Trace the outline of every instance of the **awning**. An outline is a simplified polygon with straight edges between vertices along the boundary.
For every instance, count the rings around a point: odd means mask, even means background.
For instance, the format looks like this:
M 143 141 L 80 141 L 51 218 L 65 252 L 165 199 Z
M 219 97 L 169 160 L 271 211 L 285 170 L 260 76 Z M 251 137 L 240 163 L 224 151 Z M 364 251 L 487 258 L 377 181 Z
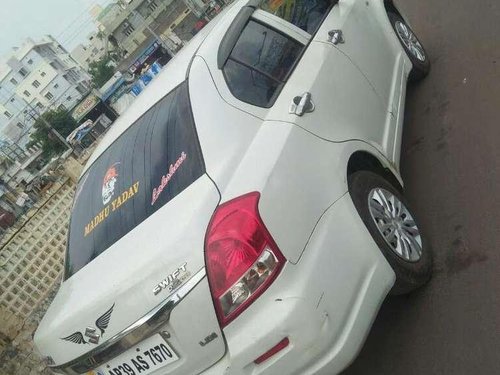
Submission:
M 102 101 L 106 100 L 112 95 L 124 84 L 125 80 L 123 76 L 120 72 L 118 72 L 99 89 L 100 97 Z
M 123 60 L 121 62 L 118 66 L 117 70 L 123 72 L 127 71 L 131 68 L 135 69 L 146 61 L 148 57 L 152 55 L 160 45 L 159 41 L 153 36 L 149 36 L 148 38 L 137 47 L 135 51 Z

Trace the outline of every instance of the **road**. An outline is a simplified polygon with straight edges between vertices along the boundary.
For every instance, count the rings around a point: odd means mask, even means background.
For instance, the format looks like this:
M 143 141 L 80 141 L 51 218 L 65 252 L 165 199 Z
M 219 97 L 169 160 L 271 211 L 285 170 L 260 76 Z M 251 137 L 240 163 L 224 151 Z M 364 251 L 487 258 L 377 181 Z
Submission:
M 408 89 L 401 169 L 408 195 L 433 248 L 435 260 L 433 279 L 427 287 L 407 297 L 390 298 L 384 302 L 361 354 L 343 375 L 372 374 L 403 374 L 407 375 L 438 374 L 500 374 L 500 2 L 496 0 L 395 0 L 399 7 L 408 17 L 431 57 L 432 71 L 426 80 Z

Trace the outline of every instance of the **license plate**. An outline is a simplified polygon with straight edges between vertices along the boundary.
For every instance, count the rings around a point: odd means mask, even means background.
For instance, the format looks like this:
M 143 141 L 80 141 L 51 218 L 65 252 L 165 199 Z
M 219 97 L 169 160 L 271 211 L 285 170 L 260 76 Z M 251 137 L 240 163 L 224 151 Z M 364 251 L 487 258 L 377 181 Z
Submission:
M 105 375 L 147 375 L 161 368 L 178 360 L 179 358 L 169 344 L 162 338 L 160 334 L 155 335 L 142 341 L 136 345 L 107 363 L 96 369 L 95 373 Z

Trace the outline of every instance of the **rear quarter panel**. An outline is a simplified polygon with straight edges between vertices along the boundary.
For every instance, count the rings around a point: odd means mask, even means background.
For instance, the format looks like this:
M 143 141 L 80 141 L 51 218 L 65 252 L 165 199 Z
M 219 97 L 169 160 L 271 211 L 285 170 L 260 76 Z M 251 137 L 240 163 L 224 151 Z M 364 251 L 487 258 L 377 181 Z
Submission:
M 189 76 L 190 94 L 195 121 L 206 165 L 207 174 L 213 179 L 221 194 L 221 203 L 255 190 L 261 193 L 259 207 L 260 213 L 268 229 L 289 262 L 297 263 L 317 223 L 326 210 L 347 191 L 347 166 L 349 158 L 355 151 L 362 150 L 369 152 L 384 160 L 373 147 L 361 141 L 335 142 L 326 141 L 293 124 L 276 121 L 264 121 L 236 108 L 224 101 L 217 91 L 205 61 L 198 56 L 193 62 Z

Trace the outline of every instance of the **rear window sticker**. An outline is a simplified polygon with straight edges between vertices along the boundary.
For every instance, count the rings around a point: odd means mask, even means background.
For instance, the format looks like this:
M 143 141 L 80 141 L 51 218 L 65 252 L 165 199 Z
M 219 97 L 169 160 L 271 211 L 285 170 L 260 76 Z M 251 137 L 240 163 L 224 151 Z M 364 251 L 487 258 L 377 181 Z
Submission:
M 152 196 L 151 205 L 154 205 L 169 182 L 178 169 L 187 158 L 187 155 L 183 150 L 182 153 L 174 164 L 170 164 L 167 174 L 161 177 L 161 181 L 159 186 L 154 188 L 152 192 Z
M 105 175 L 103 180 L 102 193 L 102 197 L 103 205 L 107 205 L 111 200 L 114 194 L 115 186 L 117 180 L 118 174 L 118 168 L 119 162 L 118 162 L 109 167 Z
M 110 214 L 116 210 L 123 205 L 127 201 L 136 195 L 139 191 L 139 181 L 136 182 L 126 189 L 111 202 L 112 203 L 107 205 L 84 227 L 84 237 L 93 231 L 98 225 L 106 220 Z

